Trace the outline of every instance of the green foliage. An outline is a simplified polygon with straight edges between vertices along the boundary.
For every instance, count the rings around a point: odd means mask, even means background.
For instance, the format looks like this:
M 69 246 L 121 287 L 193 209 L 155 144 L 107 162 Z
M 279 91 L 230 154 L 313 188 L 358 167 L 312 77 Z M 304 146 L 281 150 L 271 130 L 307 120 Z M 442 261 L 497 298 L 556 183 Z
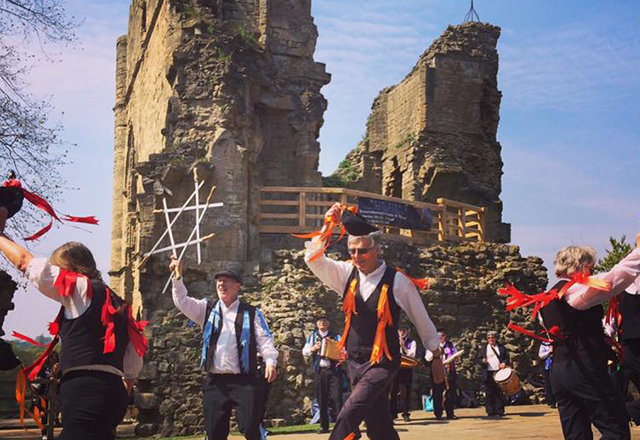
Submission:
M 610 236 L 609 241 L 612 248 L 606 250 L 607 254 L 604 258 L 599 260 L 593 270 L 593 273 L 606 272 L 610 270 L 622 259 L 633 250 L 633 245 L 626 242 L 626 237 L 624 234 L 619 241 Z
M 326 177 L 322 176 L 322 181 L 323 187 L 327 187 L 344 188 L 348 186 L 349 182 L 343 177 L 339 175 L 334 174 Z
M 237 27 L 236 31 L 238 36 L 246 43 L 252 46 L 257 44 L 257 42 L 252 32 L 243 25 L 241 25 Z
M 219 47 L 215 47 L 213 51 L 213 58 L 216 59 L 226 62 L 230 62 L 232 58 L 232 55 L 230 54 L 225 53 L 223 49 Z

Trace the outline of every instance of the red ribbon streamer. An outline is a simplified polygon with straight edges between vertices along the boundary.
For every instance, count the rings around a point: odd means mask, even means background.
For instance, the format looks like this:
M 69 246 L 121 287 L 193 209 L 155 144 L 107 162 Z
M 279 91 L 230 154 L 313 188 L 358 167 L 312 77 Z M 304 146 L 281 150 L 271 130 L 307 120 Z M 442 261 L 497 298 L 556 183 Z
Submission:
M 3 187 L 13 187 L 21 189 L 25 198 L 36 207 L 44 211 L 52 217 L 51 221 L 48 225 L 41 229 L 31 236 L 24 238 L 25 241 L 32 241 L 37 239 L 44 235 L 52 228 L 54 219 L 60 222 L 63 222 L 56 213 L 52 206 L 43 198 L 37 194 L 33 193 L 22 187 L 21 182 L 16 179 L 9 179 L 3 183 Z M 98 220 L 93 216 L 82 217 L 63 214 L 64 221 L 91 224 L 98 225 Z
M 418 279 L 410 277 L 405 271 L 399 268 L 396 268 L 397 271 L 401 273 L 407 278 L 420 290 L 428 290 L 429 286 L 429 280 L 426 278 L 422 279 Z
M 43 346 L 43 344 L 33 339 L 22 334 L 18 333 L 14 331 L 12 335 L 12 336 L 27 342 L 31 343 L 32 345 L 39 346 Z

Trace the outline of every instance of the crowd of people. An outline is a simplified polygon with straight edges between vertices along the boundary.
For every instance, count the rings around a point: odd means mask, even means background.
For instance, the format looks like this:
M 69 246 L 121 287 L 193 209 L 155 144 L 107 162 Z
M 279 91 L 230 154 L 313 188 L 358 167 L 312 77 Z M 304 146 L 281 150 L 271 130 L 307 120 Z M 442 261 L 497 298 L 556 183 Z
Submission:
M 316 330 L 309 335 L 301 353 L 312 360 L 321 432 L 330 432 L 329 440 L 353 440 L 361 437 L 360 426 L 364 422 L 369 440 L 399 440 L 394 421 L 401 412 L 404 420 L 410 421 L 413 370 L 423 357 L 430 365 L 434 418 L 454 420 L 457 394 L 456 359 L 460 354 L 444 330 L 438 332 L 426 310 L 417 287 L 419 283 L 382 260 L 379 232 L 337 203 L 328 210 L 322 232 L 306 243 L 305 261 L 313 274 L 341 298 L 345 324 L 342 335 L 332 331 L 327 315 L 317 316 Z M 608 288 L 589 282 L 596 255 L 589 249 L 572 246 L 559 252 L 554 265 L 559 281 L 552 292 L 560 292 L 540 308 L 540 321 L 548 337 L 539 354 L 547 371 L 548 404 L 557 405 L 565 439 L 592 439 L 591 424 L 601 431 L 606 439 L 629 439 L 629 416 L 637 421 L 640 416 L 640 403 L 624 401 L 622 395 L 629 381 L 640 381 L 640 327 L 633 315 L 640 310 L 635 282 L 640 274 L 640 250 L 634 250 L 609 272 L 597 276 Z M 115 427 L 123 418 L 129 394 L 142 367 L 146 343 L 142 331 L 145 325 L 132 319 L 130 307 L 105 285 L 89 250 L 80 243 L 66 243 L 48 258 L 36 258 L 0 230 L 0 251 L 42 293 L 62 305 L 54 328 L 63 341 L 59 366 L 61 373 L 60 394 L 63 429 L 59 439 L 113 439 Z M 175 306 L 202 329 L 200 365 L 204 372 L 202 404 L 208 440 L 227 440 L 234 407 L 239 429 L 248 440 L 265 439 L 263 424 L 269 386 L 277 377 L 278 354 L 266 318 L 258 308 L 239 299 L 243 277 L 229 268 L 214 273 L 217 297 L 197 299 L 190 297 L 182 278 L 182 266 L 173 258 L 169 267 L 173 274 L 172 293 Z M 512 385 L 509 352 L 498 342 L 496 332 L 488 332 L 486 344 L 478 348 L 476 362 L 481 367 L 487 416 L 499 418 L 506 414 L 501 376 Z M 623 353 L 621 369 L 611 378 L 607 363 L 614 357 L 602 328 L 603 304 L 621 294 L 617 330 Z M 349 233 L 347 244 L 350 261 L 337 261 L 324 255 L 331 227 L 341 223 Z M 409 324 L 401 322 L 401 313 L 407 317 L 418 339 L 411 339 Z M 343 400 L 343 390 L 350 390 Z

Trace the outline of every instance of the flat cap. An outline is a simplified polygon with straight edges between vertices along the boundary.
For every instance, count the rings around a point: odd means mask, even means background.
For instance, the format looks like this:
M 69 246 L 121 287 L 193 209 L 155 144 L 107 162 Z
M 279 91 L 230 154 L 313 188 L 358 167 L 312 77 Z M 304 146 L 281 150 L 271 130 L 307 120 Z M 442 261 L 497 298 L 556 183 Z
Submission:
M 236 281 L 241 284 L 243 284 L 242 278 L 238 273 L 231 269 L 225 268 L 215 273 L 214 278 L 216 279 L 221 276 L 225 276 L 230 278 Z

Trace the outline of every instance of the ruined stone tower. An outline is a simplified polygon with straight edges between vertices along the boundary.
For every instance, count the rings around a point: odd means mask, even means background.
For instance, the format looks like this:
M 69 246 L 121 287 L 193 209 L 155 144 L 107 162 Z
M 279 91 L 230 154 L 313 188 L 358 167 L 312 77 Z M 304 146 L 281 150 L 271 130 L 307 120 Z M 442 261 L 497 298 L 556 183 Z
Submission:
M 510 242 L 510 225 L 502 223 L 501 180 L 502 173 L 501 146 L 496 140 L 501 94 L 497 87 L 498 57 L 496 47 L 500 32 L 499 27 L 477 22 L 470 22 L 456 26 L 451 26 L 424 52 L 411 72 L 399 84 L 383 89 L 374 101 L 363 142 L 349 154 L 333 177 L 340 183 L 358 189 L 406 199 L 433 202 L 442 197 L 487 208 L 485 240 L 495 242 Z
M 319 186 L 321 178 L 317 170 L 319 151 L 318 137 L 326 102 L 319 90 L 331 80 L 324 65 L 313 60 L 317 31 L 310 13 L 310 0 L 132 0 L 128 33 L 117 41 L 113 218 L 111 269 L 110 274 L 113 288 L 127 297 L 138 311 L 142 307 L 152 311 L 170 304 L 170 295 L 159 294 L 168 275 L 167 258 L 153 258 L 138 271 L 139 257 L 151 248 L 165 228 L 165 218 L 153 210 L 162 207 L 162 198 L 166 197 L 170 207 L 180 207 L 194 190 L 193 169 L 197 168 L 200 179 L 206 182 L 201 191 L 201 204 L 212 186 L 218 186 L 211 202 L 224 202 L 224 208 L 208 213 L 202 224 L 203 233 L 215 232 L 217 236 L 203 247 L 203 264 L 190 272 L 200 283 L 201 292 L 212 291 L 213 284 L 208 275 L 221 266 L 234 266 L 241 270 L 259 259 L 259 239 L 255 221 L 260 185 Z M 176 225 L 176 242 L 186 241 L 196 219 L 192 211 L 183 215 Z M 186 265 L 196 266 L 188 252 Z

